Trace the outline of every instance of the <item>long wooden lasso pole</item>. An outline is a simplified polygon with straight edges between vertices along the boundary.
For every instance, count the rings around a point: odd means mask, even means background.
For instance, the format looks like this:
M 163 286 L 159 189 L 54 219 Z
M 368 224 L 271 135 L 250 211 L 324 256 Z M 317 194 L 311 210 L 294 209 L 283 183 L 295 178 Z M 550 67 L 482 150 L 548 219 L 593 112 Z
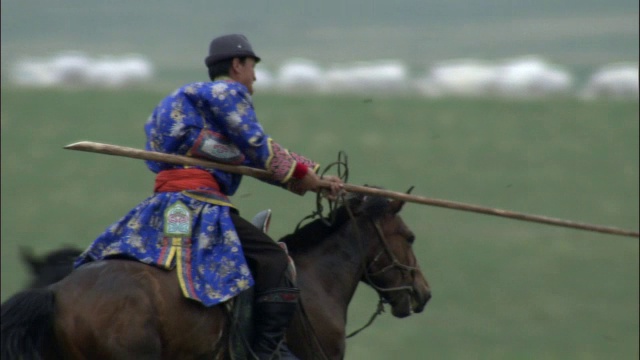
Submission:
M 438 199 L 430 198 L 387 190 L 349 184 L 344 184 L 344 190 L 354 193 L 386 197 L 392 199 L 420 204 L 491 215 L 519 220 L 603 233 L 638 238 L 640 232 L 612 227 L 582 223 L 573 221 L 537 215 L 526 214 L 512 211 Z M 272 174 L 267 171 L 244 166 L 229 165 L 191 157 L 157 152 L 109 144 L 87 141 L 83 141 L 64 146 L 65 149 L 97 153 L 168 163 L 178 165 L 198 166 L 217 169 L 232 173 L 251 176 L 260 179 L 273 179 Z M 329 188 L 329 182 L 325 182 L 321 186 Z

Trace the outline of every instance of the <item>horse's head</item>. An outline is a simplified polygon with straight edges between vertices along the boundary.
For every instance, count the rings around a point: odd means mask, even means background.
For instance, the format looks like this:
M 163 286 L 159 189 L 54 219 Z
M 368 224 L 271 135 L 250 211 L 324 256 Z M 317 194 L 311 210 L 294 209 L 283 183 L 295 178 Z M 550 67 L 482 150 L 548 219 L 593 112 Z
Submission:
M 383 300 L 390 304 L 394 316 L 401 318 L 422 311 L 431 297 L 431 291 L 429 285 L 421 271 L 412 246 L 415 240 L 415 236 L 398 214 L 405 203 L 398 200 L 390 200 L 378 197 L 364 197 L 357 203 L 358 221 L 362 222 L 358 228 L 363 230 L 361 235 L 369 238 L 364 272 L 362 280 L 376 290 Z
M 25 247 L 21 247 L 20 252 L 22 259 L 28 266 L 34 278 L 28 288 L 37 288 L 49 285 L 58 281 L 67 276 L 73 269 L 73 263 L 76 257 L 80 255 L 82 251 L 73 247 L 65 247 L 52 251 L 41 257 L 34 255 L 32 250 Z

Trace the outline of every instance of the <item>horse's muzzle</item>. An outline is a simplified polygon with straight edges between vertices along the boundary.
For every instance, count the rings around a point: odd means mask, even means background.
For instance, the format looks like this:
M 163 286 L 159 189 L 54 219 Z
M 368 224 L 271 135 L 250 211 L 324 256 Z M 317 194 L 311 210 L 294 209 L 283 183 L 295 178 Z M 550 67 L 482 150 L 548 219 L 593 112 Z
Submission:
M 427 303 L 431 297 L 431 292 L 429 288 L 419 289 L 413 288 L 413 291 L 404 291 L 402 294 L 398 293 L 396 298 L 390 302 L 392 315 L 398 318 L 402 318 L 407 317 L 415 313 L 419 313 L 423 311 Z
M 425 291 L 419 292 L 413 291 L 411 298 L 411 307 L 413 313 L 419 313 L 423 311 L 426 305 L 431 298 L 432 294 L 430 289 L 426 289 Z

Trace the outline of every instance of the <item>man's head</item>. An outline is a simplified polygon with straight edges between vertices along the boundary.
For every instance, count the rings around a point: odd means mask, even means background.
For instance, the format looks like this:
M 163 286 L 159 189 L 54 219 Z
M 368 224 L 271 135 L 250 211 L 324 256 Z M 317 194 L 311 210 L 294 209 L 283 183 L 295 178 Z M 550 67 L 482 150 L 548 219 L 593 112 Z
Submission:
M 240 34 L 230 34 L 214 38 L 211 42 L 209 48 L 209 54 L 204 61 L 209 71 L 209 77 L 213 80 L 217 77 L 225 75 L 241 83 L 247 87 L 250 93 L 253 93 L 252 85 L 255 80 L 255 75 L 254 66 L 261 60 L 254 52 L 250 44 L 245 36 Z

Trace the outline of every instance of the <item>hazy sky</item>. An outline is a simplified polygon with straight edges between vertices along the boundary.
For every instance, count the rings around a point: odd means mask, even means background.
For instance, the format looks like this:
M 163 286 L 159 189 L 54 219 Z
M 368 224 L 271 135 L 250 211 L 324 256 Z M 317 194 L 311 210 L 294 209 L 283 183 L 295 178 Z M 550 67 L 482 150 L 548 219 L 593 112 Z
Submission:
M 82 50 L 94 55 L 133 52 L 142 53 L 161 66 L 176 67 L 200 67 L 211 37 L 225 33 L 242 32 L 248 36 L 267 65 L 293 57 L 305 57 L 324 62 L 398 58 L 418 67 L 440 60 L 459 57 L 496 58 L 533 54 L 540 54 L 560 63 L 581 66 L 592 66 L 613 61 L 638 61 L 638 2 L 634 0 L 595 0 L 527 1 L 488 0 L 482 1 L 440 0 L 369 1 L 363 0 L 281 1 L 191 1 L 187 2 L 115 0 L 107 2 L 92 0 L 2 0 L 2 62 L 24 56 L 41 56 L 64 50 Z

